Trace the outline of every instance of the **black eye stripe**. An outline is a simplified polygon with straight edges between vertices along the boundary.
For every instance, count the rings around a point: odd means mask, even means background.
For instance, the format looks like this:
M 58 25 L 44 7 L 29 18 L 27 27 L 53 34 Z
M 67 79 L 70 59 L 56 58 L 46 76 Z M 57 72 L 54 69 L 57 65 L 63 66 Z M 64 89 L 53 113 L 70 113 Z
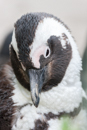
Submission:
M 66 48 L 63 48 L 61 39 L 60 37 L 52 36 L 48 39 L 48 45 L 51 51 L 51 53 L 50 57 L 46 58 L 43 57 L 43 55 L 40 59 L 40 63 L 42 66 L 42 67 L 46 65 L 48 66 L 48 73 L 47 75 L 48 79 L 46 83 L 44 85 L 42 91 L 46 91 L 50 89 L 54 86 L 58 85 L 58 83 L 60 83 L 64 76 L 69 63 L 72 57 L 72 49 L 70 44 L 66 44 Z M 46 53 L 48 56 L 48 49 Z M 65 38 L 64 40 L 66 40 Z M 50 68 L 52 69 L 49 69 Z

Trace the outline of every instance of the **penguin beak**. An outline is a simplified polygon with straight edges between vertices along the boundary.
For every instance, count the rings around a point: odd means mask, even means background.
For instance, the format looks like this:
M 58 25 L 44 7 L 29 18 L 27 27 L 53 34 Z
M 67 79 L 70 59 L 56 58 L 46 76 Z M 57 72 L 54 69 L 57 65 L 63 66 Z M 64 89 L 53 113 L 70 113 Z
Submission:
M 45 68 L 37 70 L 35 69 L 30 69 L 29 72 L 30 86 L 31 96 L 33 103 L 35 106 L 36 107 L 38 107 L 40 99 L 40 94 L 44 83 L 44 79 L 45 75 L 44 77 L 45 72 Z

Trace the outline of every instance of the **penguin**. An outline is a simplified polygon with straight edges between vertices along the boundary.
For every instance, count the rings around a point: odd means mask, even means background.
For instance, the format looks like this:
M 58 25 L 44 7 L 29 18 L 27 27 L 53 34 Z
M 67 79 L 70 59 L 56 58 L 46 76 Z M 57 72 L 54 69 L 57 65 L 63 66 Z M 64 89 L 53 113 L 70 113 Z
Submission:
M 19 19 L 17 21 L 14 25 L 11 44 L 10 43 L 9 49 L 10 55 L 10 59 L 7 64 L 6 64 L 0 68 L 0 130 L 59 130 L 63 130 L 62 126 L 63 124 L 63 120 L 69 118 L 69 126 L 73 129 L 86 130 L 87 126 L 87 113 L 85 109 L 82 104 L 83 103 L 83 99 L 87 100 L 86 94 L 82 87 L 82 84 L 80 78 L 80 73 L 82 69 L 82 62 L 78 50 L 77 46 L 74 39 L 71 34 L 68 28 L 61 20 L 54 16 L 50 14 L 44 13 L 31 13 L 24 15 Z

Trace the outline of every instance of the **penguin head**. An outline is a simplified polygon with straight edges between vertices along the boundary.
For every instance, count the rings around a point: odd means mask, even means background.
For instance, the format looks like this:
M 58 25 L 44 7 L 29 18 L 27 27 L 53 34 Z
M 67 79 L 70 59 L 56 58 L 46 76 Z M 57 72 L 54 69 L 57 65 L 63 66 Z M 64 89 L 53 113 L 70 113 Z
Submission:
M 43 13 L 33 13 L 22 16 L 15 24 L 10 49 L 10 54 L 12 66 L 15 74 L 20 84 L 31 92 L 31 97 L 34 104 L 37 107 L 39 103 L 40 97 L 41 92 L 45 92 L 48 91 L 54 87 L 58 86 L 59 83 L 62 82 L 69 64 L 73 58 L 73 48 L 71 42 L 73 38 L 71 36 L 69 31 L 63 23 L 58 19 L 52 15 L 47 14 Z

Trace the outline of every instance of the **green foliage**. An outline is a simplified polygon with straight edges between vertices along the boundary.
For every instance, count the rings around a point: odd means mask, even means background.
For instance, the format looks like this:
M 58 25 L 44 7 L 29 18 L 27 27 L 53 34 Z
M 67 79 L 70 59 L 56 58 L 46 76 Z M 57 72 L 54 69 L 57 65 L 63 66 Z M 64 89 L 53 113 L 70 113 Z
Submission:
M 64 118 L 62 126 L 62 130 L 70 130 L 70 127 L 68 123 L 69 123 L 67 119 L 66 121 Z
M 75 125 L 70 123 L 72 122 L 68 119 L 70 118 L 63 118 L 62 125 L 62 130 L 80 130 L 74 126 Z

